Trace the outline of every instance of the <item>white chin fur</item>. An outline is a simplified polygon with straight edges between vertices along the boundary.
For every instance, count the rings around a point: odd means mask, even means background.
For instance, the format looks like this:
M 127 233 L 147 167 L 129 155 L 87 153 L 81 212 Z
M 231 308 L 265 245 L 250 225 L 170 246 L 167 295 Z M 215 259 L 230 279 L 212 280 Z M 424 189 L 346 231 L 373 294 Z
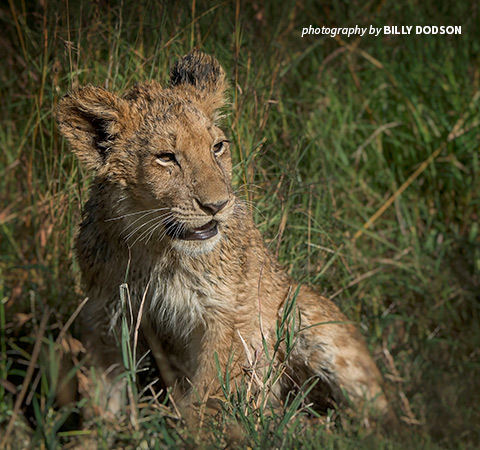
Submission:
M 221 235 L 220 232 L 211 238 L 206 240 L 189 240 L 173 239 L 170 241 L 172 246 L 177 252 L 185 254 L 189 256 L 195 256 L 205 254 L 211 252 L 221 239 Z

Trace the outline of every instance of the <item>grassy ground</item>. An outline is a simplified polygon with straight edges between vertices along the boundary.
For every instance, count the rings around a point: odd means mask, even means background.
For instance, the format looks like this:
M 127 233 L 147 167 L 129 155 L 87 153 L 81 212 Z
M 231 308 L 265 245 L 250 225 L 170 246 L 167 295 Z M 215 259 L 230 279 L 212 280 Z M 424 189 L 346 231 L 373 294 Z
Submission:
M 235 445 L 234 434 L 243 435 L 241 445 L 256 448 L 471 448 L 480 445 L 480 372 L 480 248 L 479 89 L 480 11 L 474 2 L 401 1 L 335 2 L 234 2 L 101 1 L 10 1 L 1 5 L 0 78 L 0 439 L 9 448 L 71 448 L 80 443 L 88 448 L 154 448 L 198 446 L 217 448 Z M 371 434 L 333 416 L 315 420 L 291 409 L 280 415 L 253 408 L 243 391 L 226 402 L 224 414 L 198 434 L 190 432 L 179 420 L 174 407 L 157 402 L 148 392 L 135 393 L 132 405 L 122 417 L 110 418 L 96 409 L 94 400 L 81 396 L 61 407 L 55 394 L 67 379 L 79 379 L 81 393 L 89 379 L 74 318 L 82 297 L 72 248 L 75 231 L 88 190 L 88 177 L 60 138 L 55 123 L 55 105 L 70 87 L 90 83 L 123 92 L 135 82 L 152 78 L 166 84 L 173 59 L 196 46 L 217 56 L 231 80 L 232 112 L 224 123 L 233 143 L 237 185 L 243 195 L 256 203 L 255 218 L 271 249 L 294 276 L 335 299 L 350 318 L 358 322 L 387 381 L 390 395 L 405 429 L 401 437 Z M 387 35 L 341 38 L 299 35 L 307 26 L 462 25 L 461 36 Z

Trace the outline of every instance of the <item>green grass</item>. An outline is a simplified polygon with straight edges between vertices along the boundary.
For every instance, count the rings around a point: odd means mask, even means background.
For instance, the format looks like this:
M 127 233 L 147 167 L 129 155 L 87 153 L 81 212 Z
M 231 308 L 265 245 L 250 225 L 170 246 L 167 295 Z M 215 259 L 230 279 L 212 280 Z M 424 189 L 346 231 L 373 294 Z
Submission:
M 473 448 L 479 445 L 480 250 L 479 89 L 480 13 L 473 2 L 404 1 L 400 2 L 291 2 L 162 2 L 125 0 L 121 2 L 12 1 L 0 7 L 2 29 L 0 83 L 0 442 L 10 422 L 12 429 L 6 448 L 59 448 L 79 442 L 105 448 L 154 448 L 200 446 L 224 449 L 239 426 L 246 447 L 259 448 Z M 231 80 L 231 112 L 224 125 L 232 142 L 238 193 L 253 202 L 256 221 L 270 249 L 296 278 L 334 299 L 362 331 L 388 383 L 389 394 L 405 428 L 402 437 L 368 433 L 335 416 L 308 420 L 303 409 L 281 413 L 254 408 L 243 385 L 234 398 L 228 398 L 219 417 L 209 419 L 200 435 L 184 426 L 171 404 L 155 399 L 150 391 L 136 392 L 131 383 L 131 407 L 118 419 L 99 414 L 93 401 L 82 395 L 60 408 L 54 395 L 58 385 L 67 378 L 78 379 L 80 393 L 85 393 L 85 381 L 94 377 L 85 366 L 76 323 L 68 323 L 83 298 L 72 248 L 75 232 L 88 191 L 88 178 L 58 134 L 54 114 L 57 102 L 71 87 L 91 83 L 123 92 L 135 82 L 154 78 L 166 85 L 172 60 L 196 46 L 216 55 Z M 379 35 L 340 39 L 317 36 L 300 37 L 302 27 L 309 26 L 462 25 L 462 36 Z M 129 380 L 135 380 L 135 365 L 130 362 Z

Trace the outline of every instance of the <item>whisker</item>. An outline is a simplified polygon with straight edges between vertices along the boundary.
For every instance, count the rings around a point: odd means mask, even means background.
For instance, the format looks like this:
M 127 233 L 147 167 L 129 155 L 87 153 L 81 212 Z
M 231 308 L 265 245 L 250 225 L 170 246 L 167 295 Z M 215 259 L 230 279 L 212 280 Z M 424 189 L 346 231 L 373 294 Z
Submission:
M 139 239 L 143 239 L 144 235 L 146 237 L 148 234 L 148 238 L 145 243 L 146 244 L 148 243 L 156 230 L 163 225 L 163 221 L 161 220 L 160 219 L 159 223 L 152 225 L 154 226 L 149 227 L 149 229 L 143 232 Z
M 182 232 L 185 225 L 181 222 L 177 228 L 174 227 L 178 224 L 175 220 L 171 212 L 160 217 L 156 217 L 155 219 L 159 219 L 159 223 L 155 223 L 142 232 L 131 245 L 132 248 L 138 241 L 142 240 L 147 237 L 146 242 L 144 243 L 148 243 L 157 229 L 163 225 L 164 229 L 160 236 L 159 241 L 165 237 L 169 231 L 174 231 L 174 236 L 177 237 L 177 233 Z M 140 226 L 134 231 L 136 232 L 143 226 Z M 145 225 L 153 221 L 154 220 L 149 220 Z
M 146 213 L 129 224 L 122 230 L 122 234 L 126 233 L 129 228 L 133 227 L 136 223 L 140 221 L 148 215 L 150 214 L 148 213 Z M 144 222 L 143 224 L 138 225 L 138 226 L 133 233 L 134 233 L 140 228 L 148 222 Z
M 143 223 L 138 226 L 128 234 L 125 238 L 127 242 L 133 235 L 139 231 L 144 227 L 153 222 L 158 220 L 162 220 L 164 216 L 165 216 L 172 213 L 164 213 L 163 215 L 157 216 Z M 123 234 L 128 228 L 128 227 L 122 232 Z
M 129 248 L 132 248 L 135 244 L 141 240 L 146 236 L 147 236 L 149 232 L 157 226 L 160 221 L 161 224 L 161 220 L 159 218 L 155 218 L 156 220 L 156 222 L 151 225 L 145 230 L 142 231 L 136 238 L 133 242 L 134 243 L 129 244 Z M 139 231 L 141 227 L 138 227 L 136 231 Z
M 130 197 L 128 195 L 124 195 L 126 196 L 123 196 L 117 199 L 117 203 L 119 203 L 126 200 L 126 199 Z
M 160 241 L 164 239 L 167 235 L 167 229 L 164 223 L 164 229 L 160 235 L 158 239 L 158 241 Z
M 180 223 L 180 226 L 176 229 L 174 234 L 175 238 L 176 238 L 180 237 L 182 233 L 183 233 L 186 228 L 186 225 L 184 223 Z
M 119 220 L 123 218 L 144 213 L 149 214 L 155 212 L 157 212 L 163 210 L 167 210 L 170 208 L 164 207 L 166 208 L 162 208 L 150 209 L 136 212 L 125 214 L 120 216 L 107 219 L 104 221 L 112 221 Z
M 160 235 L 158 239 L 158 241 L 160 241 L 164 239 L 167 234 L 165 228 Z
M 163 225 L 163 221 L 161 219 L 160 222 L 149 229 L 151 230 L 146 241 L 145 240 L 145 244 L 149 244 L 148 243 L 151 239 L 156 230 Z
M 144 236 L 147 236 L 151 229 L 153 229 L 158 226 L 158 223 L 155 223 L 152 225 L 146 230 L 141 233 L 130 246 L 131 249 L 137 242 L 138 242 L 142 240 Z M 161 221 L 160 222 L 161 224 Z
M 262 214 L 262 212 L 258 207 L 254 201 L 250 200 L 245 200 L 241 198 L 237 198 L 238 200 L 237 204 L 240 206 L 240 205 L 244 205 L 250 208 L 254 209 L 260 214 Z
M 258 189 L 258 190 L 262 189 L 262 186 L 254 183 L 243 183 L 235 188 L 233 191 L 235 194 L 239 192 L 237 191 L 244 190 L 246 189 L 244 188 L 253 189 Z

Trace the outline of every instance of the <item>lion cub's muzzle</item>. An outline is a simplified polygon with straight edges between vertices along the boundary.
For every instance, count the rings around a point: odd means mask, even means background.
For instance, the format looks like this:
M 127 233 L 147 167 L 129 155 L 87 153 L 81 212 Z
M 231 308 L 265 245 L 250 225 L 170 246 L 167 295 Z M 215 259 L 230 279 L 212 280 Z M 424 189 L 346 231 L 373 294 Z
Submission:
M 206 220 L 209 216 L 212 219 L 198 227 L 190 227 L 181 221 L 176 221 L 166 224 L 166 234 L 172 239 L 177 239 L 187 241 L 202 241 L 207 240 L 215 236 L 219 233 L 219 222 L 223 221 L 230 215 L 229 212 L 234 203 L 232 197 L 231 201 L 228 200 L 217 203 L 202 203 L 196 199 L 196 205 L 205 215 Z

